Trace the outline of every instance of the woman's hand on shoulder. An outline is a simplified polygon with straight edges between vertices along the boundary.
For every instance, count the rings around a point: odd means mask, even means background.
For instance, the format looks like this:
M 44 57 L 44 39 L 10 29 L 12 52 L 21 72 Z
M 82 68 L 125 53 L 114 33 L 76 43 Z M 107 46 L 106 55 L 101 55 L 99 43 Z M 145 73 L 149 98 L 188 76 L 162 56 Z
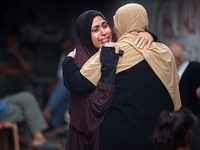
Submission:
M 137 47 L 141 49 L 146 45 L 147 45 L 146 48 L 148 49 L 151 45 L 152 41 L 153 43 L 153 38 L 151 34 L 147 32 L 138 32 L 140 33 L 136 32 L 133 32 L 131 33 L 137 35 L 135 42 L 135 45 L 137 45 Z
M 106 42 L 104 46 L 107 47 L 115 47 L 115 53 L 118 54 L 120 49 L 120 47 L 119 43 L 112 42 L 108 42 L 107 44 Z
M 73 51 L 69 52 L 70 53 L 66 56 L 69 57 L 75 58 L 75 54 L 74 51 Z

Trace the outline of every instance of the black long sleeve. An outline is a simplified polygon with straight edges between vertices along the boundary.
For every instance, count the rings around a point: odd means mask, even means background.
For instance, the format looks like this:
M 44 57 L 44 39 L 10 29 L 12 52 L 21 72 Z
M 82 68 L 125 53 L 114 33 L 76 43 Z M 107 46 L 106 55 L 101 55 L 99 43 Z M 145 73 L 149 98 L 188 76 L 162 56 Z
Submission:
M 71 57 L 66 57 L 63 62 L 62 64 L 63 74 L 64 84 L 66 88 L 70 91 L 74 93 L 82 94 L 89 93 L 95 90 L 96 87 L 87 79 L 80 73 L 80 68 L 74 63 L 74 59 Z
M 116 66 L 118 62 L 118 56 L 119 55 L 115 54 L 115 48 L 113 47 L 104 47 L 103 45 L 100 56 L 100 60 L 102 64 L 101 71 L 101 75 L 100 82 L 104 84 L 114 85 L 115 83 L 116 70 Z
M 86 78 L 80 73 L 80 68 L 74 63 L 74 59 L 71 57 L 66 57 L 63 62 L 62 64 L 63 74 L 64 84 L 66 88 L 70 91 L 74 93 L 80 94 L 84 94 L 92 92 L 96 89 L 96 86 L 94 85 Z M 101 76 L 100 81 L 102 84 L 113 85 L 115 84 L 116 68 L 116 66 L 118 62 L 118 56 L 119 55 L 115 54 L 115 48 L 113 47 L 102 47 L 102 50 L 100 55 L 100 59 L 102 64 L 101 71 Z

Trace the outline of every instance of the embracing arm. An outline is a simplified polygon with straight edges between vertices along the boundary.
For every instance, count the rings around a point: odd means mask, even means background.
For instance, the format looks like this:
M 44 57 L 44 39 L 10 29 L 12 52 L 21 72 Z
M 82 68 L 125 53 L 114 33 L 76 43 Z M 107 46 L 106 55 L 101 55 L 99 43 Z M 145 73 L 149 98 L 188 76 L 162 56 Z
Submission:
M 157 42 L 158 40 L 157 34 L 156 36 L 154 33 L 153 33 L 147 30 L 143 32 L 133 32 L 131 33 L 137 35 L 135 42 L 135 45 L 137 45 L 137 47 L 141 49 L 146 45 L 147 45 L 146 47 L 147 49 L 151 46 L 152 42 Z
M 89 93 L 95 90 L 96 87 L 80 73 L 80 68 L 74 63 L 74 59 L 73 58 L 68 56 L 68 57 L 65 58 L 62 64 L 63 74 L 63 78 L 65 87 L 70 91 L 74 93 L 84 94 L 85 93 Z
M 95 90 L 96 86 L 93 84 L 86 78 L 80 73 L 80 68 L 75 64 L 74 63 L 74 56 L 73 52 L 72 52 L 67 55 L 69 56 L 65 58 L 62 64 L 64 84 L 68 90 L 74 93 L 80 94 L 89 93 Z M 113 46 L 117 44 L 111 43 L 110 43 L 106 45 L 108 46 L 103 47 L 101 51 L 100 59 L 102 64 L 101 71 L 101 76 L 100 81 L 102 84 L 113 85 L 115 81 L 116 67 L 118 60 L 118 55 L 114 53 L 118 53 L 119 51 L 119 45 L 115 46 Z
M 114 43 L 110 42 L 112 43 L 108 43 L 103 46 L 101 50 L 100 59 L 102 65 L 101 68 L 101 75 L 100 82 L 104 84 L 110 85 L 114 85 L 115 84 L 116 68 L 118 62 L 119 52 L 119 44 Z
M 148 31 L 149 35 L 150 33 L 153 38 L 153 41 L 156 42 L 158 41 L 158 36 L 152 32 L 147 30 L 146 31 L 147 33 Z

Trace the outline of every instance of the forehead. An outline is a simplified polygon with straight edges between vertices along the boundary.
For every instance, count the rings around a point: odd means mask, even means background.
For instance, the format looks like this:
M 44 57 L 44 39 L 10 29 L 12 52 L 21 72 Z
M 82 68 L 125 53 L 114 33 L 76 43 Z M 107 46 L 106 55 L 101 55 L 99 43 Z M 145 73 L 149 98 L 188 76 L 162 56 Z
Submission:
M 102 17 L 98 15 L 99 16 L 95 16 L 95 18 L 94 18 L 92 23 L 92 27 L 97 25 L 101 25 L 104 21 L 105 23 L 105 21 Z

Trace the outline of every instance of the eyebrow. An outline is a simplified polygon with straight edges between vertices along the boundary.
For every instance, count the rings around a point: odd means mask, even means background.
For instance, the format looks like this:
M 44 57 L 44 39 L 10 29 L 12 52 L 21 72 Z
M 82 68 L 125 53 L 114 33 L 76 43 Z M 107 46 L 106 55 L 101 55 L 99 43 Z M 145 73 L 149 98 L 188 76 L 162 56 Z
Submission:
M 91 28 L 97 28 L 101 25 L 96 25 Z M 100 24 L 102 25 L 108 22 L 104 21 Z

